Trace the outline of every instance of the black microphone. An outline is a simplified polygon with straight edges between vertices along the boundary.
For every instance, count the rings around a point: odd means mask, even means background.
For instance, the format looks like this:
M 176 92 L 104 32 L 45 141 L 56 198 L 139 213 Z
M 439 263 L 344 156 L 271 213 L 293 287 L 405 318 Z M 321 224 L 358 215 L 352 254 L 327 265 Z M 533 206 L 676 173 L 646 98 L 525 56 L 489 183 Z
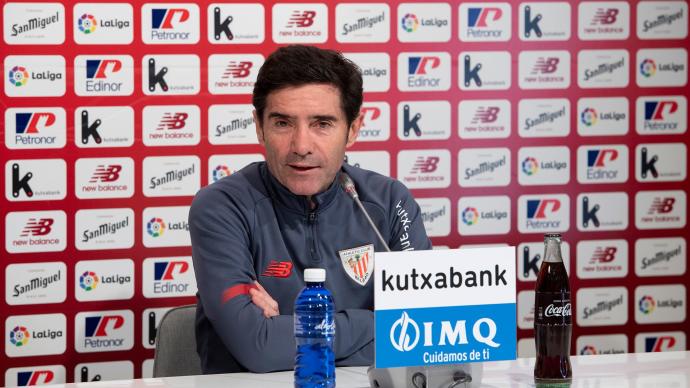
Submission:
M 352 198 L 364 215 L 370 225 L 374 231 L 379 240 L 382 244 L 387 252 L 391 252 L 390 248 L 383 237 L 359 199 L 359 196 L 356 190 L 354 183 L 347 173 L 341 171 L 339 180 L 341 186 L 346 193 Z

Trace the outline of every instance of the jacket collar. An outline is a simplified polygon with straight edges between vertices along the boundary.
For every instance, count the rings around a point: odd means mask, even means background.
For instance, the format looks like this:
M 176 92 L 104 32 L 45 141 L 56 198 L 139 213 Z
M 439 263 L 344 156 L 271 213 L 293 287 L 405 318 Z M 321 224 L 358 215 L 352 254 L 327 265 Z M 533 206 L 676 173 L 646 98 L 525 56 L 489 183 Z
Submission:
M 340 186 L 337 182 L 341 171 L 339 170 L 334 180 L 326 190 L 315 195 L 311 196 L 311 200 L 314 204 L 313 209 L 306 196 L 294 194 L 277 180 L 270 172 L 265 162 L 263 162 L 260 169 L 268 188 L 270 194 L 274 201 L 279 203 L 287 208 L 300 213 L 305 214 L 313 212 L 318 212 L 327 207 L 334 199 L 340 190 Z

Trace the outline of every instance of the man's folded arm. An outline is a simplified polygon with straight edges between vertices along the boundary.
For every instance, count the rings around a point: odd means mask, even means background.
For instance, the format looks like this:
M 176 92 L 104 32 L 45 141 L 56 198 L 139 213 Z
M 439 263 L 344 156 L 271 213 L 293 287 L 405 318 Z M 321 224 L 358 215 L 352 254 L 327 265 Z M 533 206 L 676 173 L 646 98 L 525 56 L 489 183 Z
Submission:
M 266 372 L 293 369 L 294 365 L 295 346 L 292 315 L 281 315 L 266 319 L 261 309 L 252 303 L 248 291 L 256 278 L 249 245 L 251 226 L 231 197 L 217 190 L 207 189 L 197 195 L 190 210 L 189 218 L 194 266 L 200 299 L 204 312 L 226 347 L 241 365 L 254 372 Z M 373 313 L 367 310 L 346 310 L 336 314 L 336 360 L 348 360 L 373 339 Z M 222 210 L 211 204 L 224 204 Z

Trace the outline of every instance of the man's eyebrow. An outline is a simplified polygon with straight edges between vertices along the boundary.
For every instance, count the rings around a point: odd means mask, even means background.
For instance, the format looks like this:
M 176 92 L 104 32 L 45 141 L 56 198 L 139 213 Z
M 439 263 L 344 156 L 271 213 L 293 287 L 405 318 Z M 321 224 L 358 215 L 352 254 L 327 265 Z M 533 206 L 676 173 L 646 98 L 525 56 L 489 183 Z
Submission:
M 291 119 L 292 117 L 292 116 L 278 112 L 271 112 L 268 114 L 268 118 Z
M 310 116 L 310 119 L 315 119 L 321 121 L 336 121 L 338 120 L 337 117 L 330 115 L 316 115 L 314 116 Z
M 310 120 L 327 121 L 338 121 L 338 117 L 331 115 L 314 115 L 309 117 Z M 278 112 L 271 112 L 267 114 L 269 119 L 273 118 L 284 119 L 294 119 L 294 116 Z

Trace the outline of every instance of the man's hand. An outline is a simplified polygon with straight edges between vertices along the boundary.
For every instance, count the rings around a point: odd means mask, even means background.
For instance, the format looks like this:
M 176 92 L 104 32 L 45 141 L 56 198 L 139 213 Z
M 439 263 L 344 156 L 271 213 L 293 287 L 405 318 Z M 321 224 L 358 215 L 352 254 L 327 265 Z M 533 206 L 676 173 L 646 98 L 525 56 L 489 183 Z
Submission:
M 258 307 L 263 310 L 263 313 L 266 318 L 270 318 L 279 315 L 279 308 L 278 304 L 258 282 L 254 282 L 256 288 L 252 288 L 249 290 L 249 294 L 253 303 Z

